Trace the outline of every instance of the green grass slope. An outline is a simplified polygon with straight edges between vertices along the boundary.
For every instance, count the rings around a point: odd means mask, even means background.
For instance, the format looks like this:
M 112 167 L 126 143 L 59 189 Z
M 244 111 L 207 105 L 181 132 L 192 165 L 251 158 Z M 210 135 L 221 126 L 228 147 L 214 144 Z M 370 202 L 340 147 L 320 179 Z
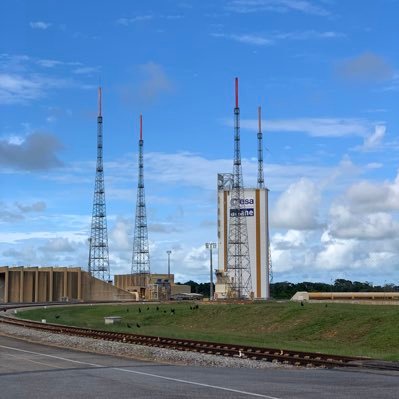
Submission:
M 299 303 L 285 302 L 270 302 L 247 304 L 199 304 L 198 309 L 189 309 L 194 307 L 194 303 L 183 303 L 156 305 L 150 304 L 73 306 L 31 310 L 18 313 L 19 317 L 35 320 L 46 319 L 48 323 L 54 323 L 150 335 L 204 340 L 229 343 L 234 343 L 337 354 L 371 357 L 388 360 L 399 360 L 399 306 L 336 304 L 306 304 L 302 307 Z M 122 316 L 121 325 L 104 326 L 104 316 Z

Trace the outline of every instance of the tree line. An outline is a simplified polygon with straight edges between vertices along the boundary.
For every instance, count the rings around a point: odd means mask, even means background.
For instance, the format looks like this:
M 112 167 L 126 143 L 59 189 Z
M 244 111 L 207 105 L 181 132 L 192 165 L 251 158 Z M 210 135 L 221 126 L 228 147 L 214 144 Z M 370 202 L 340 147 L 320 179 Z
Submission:
M 270 290 L 271 298 L 276 299 L 290 299 L 297 291 L 318 292 L 399 292 L 399 285 L 392 284 L 378 285 L 374 285 L 370 282 L 364 282 L 352 281 L 344 279 L 336 279 L 333 284 L 329 284 L 320 282 L 310 282 L 292 283 L 288 281 L 272 283 L 270 285 Z M 210 283 L 200 283 L 190 280 L 182 284 L 191 286 L 191 293 L 197 293 L 209 298 L 210 294 Z

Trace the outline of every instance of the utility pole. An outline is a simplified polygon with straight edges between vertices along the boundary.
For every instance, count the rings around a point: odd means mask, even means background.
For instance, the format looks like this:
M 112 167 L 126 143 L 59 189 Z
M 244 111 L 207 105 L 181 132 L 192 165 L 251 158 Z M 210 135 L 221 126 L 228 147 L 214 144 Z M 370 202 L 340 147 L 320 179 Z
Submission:
M 170 281 L 170 256 L 172 252 L 171 250 L 167 250 L 166 252 L 168 256 L 168 278 Z
M 212 242 L 208 242 L 206 243 L 205 244 L 206 248 L 210 250 L 210 301 L 213 301 L 214 299 L 213 279 L 213 264 L 212 262 L 213 258 L 212 254 L 212 250 L 216 248 L 216 243 Z

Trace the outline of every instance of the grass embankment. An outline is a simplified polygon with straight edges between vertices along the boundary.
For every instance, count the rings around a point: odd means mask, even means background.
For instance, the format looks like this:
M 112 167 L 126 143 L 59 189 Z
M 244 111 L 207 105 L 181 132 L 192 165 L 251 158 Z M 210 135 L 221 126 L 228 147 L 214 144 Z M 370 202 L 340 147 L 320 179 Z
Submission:
M 399 306 L 335 304 L 306 304 L 269 302 L 242 305 L 210 304 L 199 304 L 199 309 L 190 309 L 194 303 L 178 303 L 170 305 L 151 305 L 143 304 L 60 307 L 24 311 L 17 314 L 22 318 L 37 320 L 45 319 L 50 323 L 54 323 L 158 336 L 175 337 L 230 343 L 239 343 L 243 344 L 356 356 L 366 356 L 388 360 L 399 360 Z M 105 326 L 103 316 L 121 316 L 123 322 L 119 325 Z M 175 313 L 170 312 L 175 308 Z

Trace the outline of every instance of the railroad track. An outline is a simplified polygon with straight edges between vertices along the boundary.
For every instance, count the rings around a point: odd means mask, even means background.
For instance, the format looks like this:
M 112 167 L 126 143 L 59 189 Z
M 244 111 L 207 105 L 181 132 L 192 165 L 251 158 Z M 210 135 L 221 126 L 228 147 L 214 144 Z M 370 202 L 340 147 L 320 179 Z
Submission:
M 200 341 L 123 333 L 68 326 L 56 324 L 35 322 L 27 320 L 23 320 L 3 315 L 0 319 L 0 322 L 49 332 L 125 343 L 150 346 L 171 349 L 182 351 L 188 351 L 230 357 L 234 357 L 264 361 L 277 362 L 299 366 L 308 366 L 328 368 L 341 367 L 366 367 L 364 358 L 351 357 L 334 355 L 268 348 Z

